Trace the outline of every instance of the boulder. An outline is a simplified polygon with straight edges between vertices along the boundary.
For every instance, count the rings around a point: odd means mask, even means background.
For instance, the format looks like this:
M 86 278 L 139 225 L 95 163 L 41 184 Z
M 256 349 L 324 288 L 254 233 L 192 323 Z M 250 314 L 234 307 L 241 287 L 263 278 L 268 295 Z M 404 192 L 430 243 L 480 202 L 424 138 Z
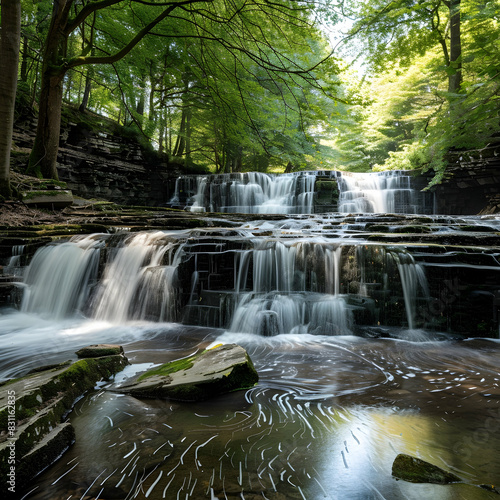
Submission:
M 124 355 L 124 352 L 122 346 L 114 344 L 94 344 L 96 345 L 91 345 L 76 351 L 78 358 L 93 358 L 105 356 L 120 355 Z
M 409 455 L 403 454 L 399 454 L 394 461 L 392 469 L 392 474 L 395 478 L 404 480 L 409 482 L 420 483 L 450 484 L 451 483 L 462 482 L 462 479 L 450 472 L 444 470 L 430 463 Z
M 252 387 L 258 382 L 258 375 L 250 358 L 243 347 L 233 344 L 228 344 L 209 349 L 190 357 L 167 363 L 143 373 L 134 381 L 121 387 L 118 391 L 127 393 L 139 398 L 152 398 L 169 399 L 181 401 L 199 401 L 225 393 Z

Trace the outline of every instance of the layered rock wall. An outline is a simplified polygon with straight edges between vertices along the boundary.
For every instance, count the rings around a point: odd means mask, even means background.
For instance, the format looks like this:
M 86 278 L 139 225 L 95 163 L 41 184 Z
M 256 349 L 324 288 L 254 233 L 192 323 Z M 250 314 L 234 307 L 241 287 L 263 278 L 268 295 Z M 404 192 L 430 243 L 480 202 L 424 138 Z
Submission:
M 483 149 L 463 152 L 453 152 L 448 154 L 449 164 L 446 181 L 434 188 L 436 207 L 436 212 L 440 214 L 463 215 L 494 213 L 500 213 L 500 144 L 487 146 Z
M 178 176 L 180 172 L 178 166 L 169 165 L 154 154 L 145 150 L 136 140 L 123 137 L 115 133 L 104 130 L 96 132 L 81 124 L 69 122 L 62 130 L 58 158 L 58 172 L 60 180 L 67 183 L 68 188 L 77 196 L 102 199 L 120 204 L 131 205 L 157 206 L 166 203 L 168 194 L 168 178 Z M 18 149 L 27 150 L 32 147 L 36 125 L 32 119 L 18 125 L 15 130 L 13 139 Z

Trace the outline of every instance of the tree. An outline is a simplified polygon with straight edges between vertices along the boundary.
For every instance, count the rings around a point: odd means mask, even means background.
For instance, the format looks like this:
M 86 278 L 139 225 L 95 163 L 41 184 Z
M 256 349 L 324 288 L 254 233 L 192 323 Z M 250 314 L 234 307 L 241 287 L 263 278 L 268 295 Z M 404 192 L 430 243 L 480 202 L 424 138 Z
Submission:
M 20 43 L 21 19 L 21 5 L 20 0 L 1 0 L 1 28 L 0 51 L 0 195 L 7 198 L 11 197 L 10 180 L 10 155 L 11 151 L 15 100 L 17 84 Z
M 443 61 L 448 77 L 448 92 L 453 93 L 459 92 L 462 79 L 461 0 L 396 0 L 389 2 L 382 0 L 372 0 L 359 3 L 351 2 L 352 14 L 356 19 L 348 38 L 360 38 L 367 49 L 368 60 L 377 71 L 396 59 L 401 63 L 411 64 L 416 56 L 423 55 L 425 51 L 437 45 L 441 46 Z
M 500 131 L 499 115 L 500 73 L 500 41 L 498 36 L 500 19 L 500 3 L 475 0 L 448 1 L 428 0 L 417 2 L 409 0 L 397 0 L 384 4 L 378 0 L 372 0 L 359 6 L 353 14 L 359 16 L 350 33 L 352 37 L 364 35 L 362 42 L 374 49 L 367 53 L 368 70 L 363 87 L 370 103 L 359 112 L 359 138 L 354 143 L 362 152 L 361 159 L 376 169 L 402 169 L 417 168 L 434 171 L 433 184 L 440 182 L 446 175 L 447 155 L 450 150 L 478 149 L 497 139 Z M 352 136 L 346 139 L 345 135 L 338 140 L 352 143 Z
M 288 21 L 292 28 L 287 34 L 287 43 L 291 46 L 300 46 L 301 38 L 310 26 L 307 4 L 298 5 L 288 0 L 278 0 L 274 2 L 259 0 L 212 0 L 208 1 L 196 0 L 151 1 L 139 0 L 101 0 L 78 2 L 74 0 L 55 0 L 50 25 L 44 47 L 37 132 L 29 163 L 29 171 L 45 177 L 57 178 L 56 160 L 58 147 L 64 75 L 71 69 L 87 65 L 102 64 L 112 64 L 124 58 L 150 34 L 173 40 L 179 37 L 217 43 L 226 54 L 233 54 L 236 59 L 245 57 L 268 72 L 270 78 L 279 78 L 283 75 L 289 75 L 308 84 L 314 84 L 315 78 L 310 70 L 301 66 L 274 48 L 277 35 L 283 33 L 283 27 Z M 81 53 L 74 54 L 70 52 L 69 39 L 77 34 L 80 26 L 86 23 L 94 27 L 96 35 L 90 39 Z M 127 16 L 127 21 L 118 25 L 113 19 Z M 201 66 L 208 65 L 205 53 L 200 62 Z M 315 68 L 320 61 L 316 60 L 310 67 Z M 93 23 L 94 14 L 96 18 L 95 27 Z

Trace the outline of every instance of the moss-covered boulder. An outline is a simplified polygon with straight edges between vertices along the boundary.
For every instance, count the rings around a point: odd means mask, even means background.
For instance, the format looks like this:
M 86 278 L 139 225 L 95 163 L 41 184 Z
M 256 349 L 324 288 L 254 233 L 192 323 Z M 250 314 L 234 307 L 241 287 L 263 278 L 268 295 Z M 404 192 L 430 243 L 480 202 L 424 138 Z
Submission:
M 123 353 L 99 357 L 82 359 L 71 364 L 70 362 L 39 369 L 23 377 L 5 382 L 0 387 L 0 475 L 5 478 L 12 470 L 16 471 L 11 482 L 4 482 L 0 491 L 19 494 L 28 485 L 33 478 L 63 454 L 74 441 L 74 431 L 70 423 L 63 423 L 63 420 L 80 396 L 95 387 L 96 382 L 110 377 L 124 368 L 129 363 Z
M 258 381 L 258 375 L 248 354 L 242 347 L 234 344 L 227 344 L 205 350 L 198 354 L 191 357 L 167 363 L 146 372 L 130 383 L 120 388 L 120 392 L 124 392 L 140 398 L 151 398 L 170 399 L 182 401 L 201 401 L 224 393 L 253 387 Z
M 409 455 L 403 454 L 399 454 L 394 461 L 392 469 L 392 474 L 395 478 L 404 480 L 409 482 L 420 483 L 450 484 L 451 483 L 462 482 L 462 479 L 450 472 L 444 470 L 430 463 Z

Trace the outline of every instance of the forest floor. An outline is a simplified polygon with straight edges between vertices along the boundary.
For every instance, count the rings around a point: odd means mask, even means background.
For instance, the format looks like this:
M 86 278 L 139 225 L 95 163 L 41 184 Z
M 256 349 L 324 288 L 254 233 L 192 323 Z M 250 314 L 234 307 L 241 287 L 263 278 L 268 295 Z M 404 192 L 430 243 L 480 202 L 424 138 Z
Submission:
M 5 202 L 0 202 L 0 226 L 15 227 L 35 225 L 46 224 L 68 224 L 72 222 L 72 215 L 64 210 L 60 211 L 50 211 L 32 208 L 21 202 L 17 201 L 7 201 Z

